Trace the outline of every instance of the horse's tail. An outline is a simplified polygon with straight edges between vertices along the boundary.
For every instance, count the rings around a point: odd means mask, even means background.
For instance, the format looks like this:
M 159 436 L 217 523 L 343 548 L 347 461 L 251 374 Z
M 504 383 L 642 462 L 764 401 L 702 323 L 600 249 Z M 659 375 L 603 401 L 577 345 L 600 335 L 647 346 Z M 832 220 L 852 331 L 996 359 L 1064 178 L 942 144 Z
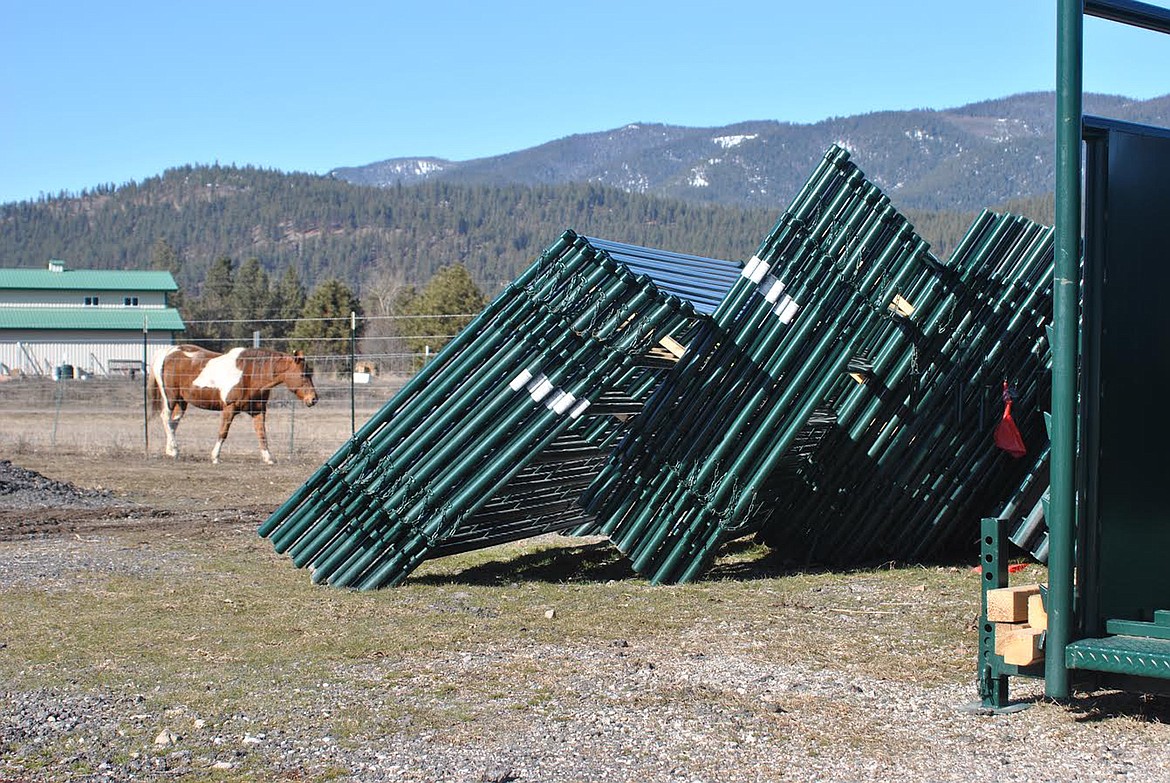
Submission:
M 146 368 L 147 376 L 147 394 L 150 404 L 151 412 L 156 415 L 161 412 L 163 405 L 163 398 L 160 384 L 159 371 L 153 364 Z

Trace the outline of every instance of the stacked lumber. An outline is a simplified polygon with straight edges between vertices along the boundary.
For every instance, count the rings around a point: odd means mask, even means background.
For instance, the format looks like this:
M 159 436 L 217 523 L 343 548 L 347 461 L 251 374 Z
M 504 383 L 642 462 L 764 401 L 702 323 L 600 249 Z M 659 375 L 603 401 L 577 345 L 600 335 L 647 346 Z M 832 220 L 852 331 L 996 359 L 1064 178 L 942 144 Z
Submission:
M 1000 588 L 987 591 L 986 620 L 994 625 L 995 653 L 1003 658 L 1008 665 L 1028 666 L 1044 660 L 1044 639 L 1047 627 L 1047 617 L 1044 601 L 1046 587 L 1039 584 Z

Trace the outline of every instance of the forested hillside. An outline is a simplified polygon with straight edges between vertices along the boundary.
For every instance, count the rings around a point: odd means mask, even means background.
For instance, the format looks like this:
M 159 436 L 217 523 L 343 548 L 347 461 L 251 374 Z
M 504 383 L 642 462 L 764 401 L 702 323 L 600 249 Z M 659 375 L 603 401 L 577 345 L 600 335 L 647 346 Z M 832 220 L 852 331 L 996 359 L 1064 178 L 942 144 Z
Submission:
M 360 290 L 366 281 L 392 272 L 415 284 L 424 283 L 443 265 L 462 263 L 485 291 L 492 292 L 510 279 L 568 227 L 586 234 L 693 253 L 737 258 L 749 255 L 776 216 L 768 212 L 698 205 L 631 194 L 595 185 L 486 187 L 427 183 L 418 187 L 382 189 L 356 186 L 326 177 L 218 166 L 177 168 L 143 182 L 66 197 L 8 205 L 0 209 L 0 266 L 37 266 L 54 257 L 84 268 L 140 268 L 155 265 L 160 241 L 175 251 L 174 272 L 181 287 L 196 294 L 212 261 L 225 255 L 239 262 L 255 257 L 271 275 L 292 267 L 309 287 L 317 280 L 336 277 Z
M 568 227 L 589 235 L 688 253 L 732 259 L 749 258 L 781 210 L 697 204 L 630 193 L 598 185 L 518 186 L 477 186 L 436 183 L 384 189 L 357 186 L 326 177 L 249 168 L 215 166 L 178 168 L 142 182 L 0 207 L 0 266 L 39 266 L 56 257 L 79 269 L 170 268 L 187 297 L 201 296 L 208 269 L 228 258 L 241 265 L 252 259 L 275 281 L 291 269 L 307 288 L 336 277 L 364 298 L 387 277 L 421 287 L 441 266 L 464 264 L 482 291 L 491 296 Z M 908 212 L 923 235 L 944 256 L 970 222 L 974 212 Z M 1050 198 L 1014 205 L 1017 211 L 1050 220 Z

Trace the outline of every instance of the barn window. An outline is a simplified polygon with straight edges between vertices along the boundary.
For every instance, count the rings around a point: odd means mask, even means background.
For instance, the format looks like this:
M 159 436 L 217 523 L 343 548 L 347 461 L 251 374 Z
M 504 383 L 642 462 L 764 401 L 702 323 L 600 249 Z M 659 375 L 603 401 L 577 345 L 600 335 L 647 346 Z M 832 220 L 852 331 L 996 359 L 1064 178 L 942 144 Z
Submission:
M 124 298 L 124 306 L 138 306 L 139 302 L 138 297 L 134 296 L 128 296 Z
M 99 296 L 86 296 L 84 299 L 84 304 L 87 306 L 97 306 L 99 303 Z

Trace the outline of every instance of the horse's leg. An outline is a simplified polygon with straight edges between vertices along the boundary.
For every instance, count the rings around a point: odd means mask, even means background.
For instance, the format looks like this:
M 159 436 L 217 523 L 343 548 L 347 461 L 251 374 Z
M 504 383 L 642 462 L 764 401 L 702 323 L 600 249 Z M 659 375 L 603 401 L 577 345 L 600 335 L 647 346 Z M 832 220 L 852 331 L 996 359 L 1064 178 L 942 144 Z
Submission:
M 165 407 L 161 414 L 163 420 L 166 439 L 166 454 L 171 457 L 177 459 L 179 454 L 177 444 L 176 433 L 178 424 L 183 414 L 183 406 L 181 402 L 177 401 Z
M 271 465 L 274 461 L 268 448 L 266 433 L 266 427 L 265 418 L 266 414 L 265 409 L 261 409 L 259 412 L 252 415 L 252 420 L 258 441 L 262 458 L 265 463 Z
M 219 464 L 219 455 L 223 444 L 226 439 L 231 424 L 237 412 L 235 405 L 225 405 L 222 410 L 221 419 L 217 441 L 212 451 L 212 464 Z

